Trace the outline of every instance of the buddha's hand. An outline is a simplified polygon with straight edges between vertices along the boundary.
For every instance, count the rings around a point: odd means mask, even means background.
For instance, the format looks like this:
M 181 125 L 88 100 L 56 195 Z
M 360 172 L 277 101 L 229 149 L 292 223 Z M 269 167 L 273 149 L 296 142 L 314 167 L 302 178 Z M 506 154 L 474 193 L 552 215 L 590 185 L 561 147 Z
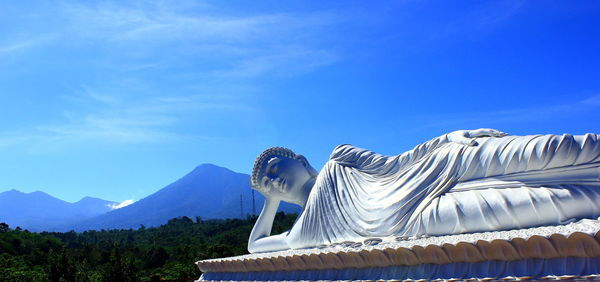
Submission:
M 470 130 L 460 130 L 456 131 L 446 134 L 446 137 L 450 143 L 451 142 L 472 146 L 476 146 L 478 144 L 474 138 L 479 137 L 501 137 L 509 135 L 504 132 L 498 130 L 487 128 L 480 128 L 482 129 Z

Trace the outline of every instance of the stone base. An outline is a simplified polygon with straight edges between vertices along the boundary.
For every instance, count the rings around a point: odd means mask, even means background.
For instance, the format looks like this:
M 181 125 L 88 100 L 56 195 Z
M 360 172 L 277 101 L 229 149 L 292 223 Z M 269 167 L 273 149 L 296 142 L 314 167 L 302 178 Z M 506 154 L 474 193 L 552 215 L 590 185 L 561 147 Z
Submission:
M 453 235 L 424 238 L 373 238 L 360 242 L 346 242 L 321 248 L 317 248 L 255 254 L 196 262 L 203 274 L 199 281 L 212 280 L 349 280 L 460 279 L 476 278 L 483 279 L 494 279 L 510 277 L 534 278 L 567 276 L 583 277 L 600 273 L 600 221 L 586 219 L 571 224 L 506 231 Z
M 223 280 L 232 281 L 251 281 L 255 280 L 266 281 L 309 280 L 402 280 L 465 279 L 473 278 L 488 279 L 501 278 L 505 280 L 509 277 L 528 278 L 530 279 L 544 277 L 548 278 L 570 276 L 577 272 L 577 277 L 593 276 L 594 273 L 600 273 L 600 257 L 592 258 L 579 258 L 569 257 L 554 259 L 533 259 L 513 261 L 488 261 L 473 263 L 453 263 L 440 265 L 436 264 L 421 264 L 413 266 L 397 266 L 362 268 L 336 269 L 281 271 L 235 272 L 210 272 L 203 274 L 199 281 L 219 281 Z

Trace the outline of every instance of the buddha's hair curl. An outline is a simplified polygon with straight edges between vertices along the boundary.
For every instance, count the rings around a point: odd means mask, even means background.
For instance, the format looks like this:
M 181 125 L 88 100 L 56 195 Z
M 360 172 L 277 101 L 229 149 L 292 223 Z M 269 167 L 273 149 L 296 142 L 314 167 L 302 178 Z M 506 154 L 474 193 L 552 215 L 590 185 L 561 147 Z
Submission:
M 276 157 L 285 157 L 293 159 L 297 159 L 299 156 L 290 149 L 283 147 L 271 147 L 262 152 L 256 159 L 254 163 L 251 179 L 251 184 L 254 189 L 266 194 L 269 192 L 269 189 L 261 186 L 259 182 L 261 175 L 261 170 L 266 162 L 268 162 L 271 158 Z

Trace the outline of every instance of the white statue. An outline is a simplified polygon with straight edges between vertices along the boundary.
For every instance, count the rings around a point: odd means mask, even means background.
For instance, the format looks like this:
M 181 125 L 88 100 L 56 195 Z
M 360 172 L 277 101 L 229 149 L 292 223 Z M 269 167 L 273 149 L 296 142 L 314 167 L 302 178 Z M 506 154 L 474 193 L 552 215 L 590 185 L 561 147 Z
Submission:
M 514 136 L 492 129 L 456 131 L 431 140 L 397 156 L 385 156 L 349 145 L 339 145 L 332 153 L 329 160 L 318 174 L 305 158 L 281 147 L 267 149 L 255 161 L 251 185 L 266 196 L 265 204 L 249 238 L 248 249 L 251 253 L 320 246 L 347 241 L 361 241 L 372 237 L 439 235 L 502 230 L 561 224 L 580 218 L 597 218 L 600 214 L 600 137 L 595 134 L 579 135 L 546 135 Z M 295 203 L 304 207 L 292 229 L 279 235 L 270 236 L 273 220 L 280 201 Z

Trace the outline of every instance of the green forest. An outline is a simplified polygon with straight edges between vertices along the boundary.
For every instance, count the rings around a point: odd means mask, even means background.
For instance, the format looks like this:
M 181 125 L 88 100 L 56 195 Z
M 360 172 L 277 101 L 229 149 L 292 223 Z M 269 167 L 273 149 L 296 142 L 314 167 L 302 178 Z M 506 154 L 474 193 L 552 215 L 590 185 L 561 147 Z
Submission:
M 33 233 L 18 227 L 13 228 L 5 223 L 0 223 L 0 281 L 194 281 L 202 274 L 193 263 L 199 260 L 247 254 L 247 239 L 256 218 L 250 217 L 246 219 L 203 220 L 199 217 L 192 219 L 188 217 L 170 219 L 167 224 L 157 227 L 146 227 L 142 225 L 138 229 L 87 231 L 79 233 L 73 231 L 64 233 L 52 232 Z M 273 226 L 273 233 L 280 233 L 291 228 L 297 215 L 279 212 Z

